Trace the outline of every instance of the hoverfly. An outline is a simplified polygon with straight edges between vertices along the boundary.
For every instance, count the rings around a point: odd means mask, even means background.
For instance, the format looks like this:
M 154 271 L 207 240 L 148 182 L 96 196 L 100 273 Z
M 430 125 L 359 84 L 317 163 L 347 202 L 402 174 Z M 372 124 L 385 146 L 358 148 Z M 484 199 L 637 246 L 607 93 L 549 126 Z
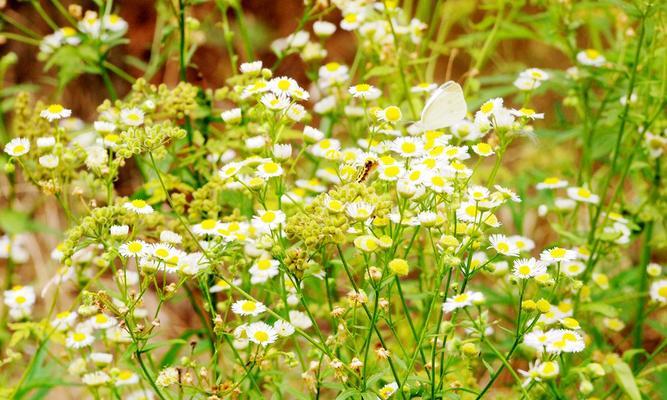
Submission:
M 378 165 L 378 160 L 368 158 L 364 163 L 357 175 L 355 180 L 358 184 L 364 182 L 377 167 Z

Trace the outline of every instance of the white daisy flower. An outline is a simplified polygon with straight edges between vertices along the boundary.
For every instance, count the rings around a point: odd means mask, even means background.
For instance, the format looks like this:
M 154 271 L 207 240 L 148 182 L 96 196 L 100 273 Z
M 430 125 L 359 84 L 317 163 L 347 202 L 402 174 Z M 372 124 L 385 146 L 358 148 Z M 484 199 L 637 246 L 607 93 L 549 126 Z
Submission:
M 544 180 L 536 185 L 536 189 L 538 190 L 551 189 L 555 189 L 567 187 L 568 182 L 557 177 L 549 177 Z
M 111 381 L 111 377 L 107 373 L 103 371 L 96 371 L 83 375 L 82 380 L 83 383 L 88 386 L 98 386 L 103 385 Z
M 651 299 L 656 302 L 662 304 L 667 304 L 667 279 L 664 279 L 653 282 L 651 286 L 649 291 Z
M 396 382 L 392 382 L 383 386 L 378 392 L 378 395 L 381 400 L 386 400 L 390 398 L 398 389 L 398 385 Z
M 122 122 L 126 125 L 131 126 L 141 126 L 144 122 L 144 113 L 140 108 L 135 107 L 128 109 L 122 109 L 120 113 L 120 117 Z
M 295 327 L 300 329 L 305 330 L 312 327 L 312 322 L 306 313 L 300 311 L 294 310 L 290 310 L 288 316 L 289 314 L 289 320 L 291 324 Z
M 361 221 L 368 219 L 373 213 L 376 208 L 372 205 L 363 201 L 355 201 L 355 202 L 347 204 L 345 210 L 347 215 L 351 218 L 356 220 Z
M 282 337 L 286 337 L 292 335 L 295 331 L 295 329 L 293 325 L 288 322 L 284 320 L 277 320 L 276 322 L 275 320 L 273 327 L 277 334 Z
M 365 83 L 361 83 L 356 85 L 349 88 L 349 92 L 353 97 L 357 98 L 361 98 L 367 100 L 374 100 L 380 97 L 382 93 L 379 89 L 371 85 Z
M 318 36 L 324 38 L 331 36 L 337 29 L 336 25 L 330 22 L 326 21 L 317 21 L 313 23 L 313 32 Z
M 511 256 L 515 257 L 519 255 L 519 251 L 514 244 L 510 239 L 503 235 L 498 234 L 490 235 L 489 241 L 491 246 L 488 248 L 492 248 L 498 253 L 507 256 Z
M 390 149 L 405 158 L 409 158 L 416 157 L 422 155 L 423 151 L 423 142 L 421 139 L 410 137 L 401 137 L 394 140 L 391 145 Z
M 565 353 L 580 352 L 585 348 L 585 343 L 580 334 L 573 330 L 559 329 L 547 331 L 548 341 L 546 347 L 546 352 L 552 354 L 559 354 L 565 352 Z
M 606 328 L 611 330 L 615 332 L 619 332 L 623 330 L 625 327 L 625 323 L 621 320 L 617 318 L 608 318 L 606 317 L 602 319 L 603 324 Z
M 14 157 L 18 157 L 27 154 L 30 150 L 31 146 L 29 140 L 25 138 L 14 138 L 9 142 L 5 145 L 4 150 L 8 155 Z
M 547 273 L 547 266 L 533 258 L 528 259 L 524 258 L 513 261 L 513 273 L 515 277 L 522 279 L 526 279 L 541 275 Z
M 429 93 L 436 89 L 438 85 L 434 83 L 422 82 L 411 88 L 411 92 L 414 93 Z
M 568 195 L 572 200 L 593 204 L 598 204 L 600 200 L 599 196 L 590 192 L 590 190 L 584 187 L 570 187 L 566 190 Z
M 445 302 L 442 306 L 445 313 L 453 312 L 453 310 L 463 308 L 474 304 L 475 303 L 480 303 L 484 301 L 484 295 L 480 292 L 472 291 L 468 291 L 463 293 L 447 298 Z
M 51 104 L 40 112 L 40 117 L 47 119 L 50 122 L 61 119 L 71 117 L 71 110 L 66 108 L 59 104 Z
M 279 271 L 279 260 L 269 259 L 264 258 L 256 261 L 252 266 L 249 271 L 253 276 L 258 276 L 267 278 L 271 278 L 278 275 Z
M 56 168 L 59 164 L 59 157 L 55 155 L 51 154 L 47 154 L 40 157 L 39 157 L 38 161 L 41 166 L 48 169 L 52 169 Z
M 512 83 L 516 88 L 522 91 L 531 91 L 541 86 L 542 82 L 538 80 L 522 76 L 520 76 Z
M 551 265 L 560 262 L 567 262 L 576 259 L 576 254 L 574 251 L 559 247 L 553 247 L 553 248 L 545 250 L 540 253 L 540 260 L 544 262 L 548 265 Z
M 127 225 L 114 225 L 110 227 L 109 232 L 111 236 L 120 237 L 122 237 L 128 235 L 129 231 L 129 226 Z
M 270 110 L 277 111 L 286 109 L 290 105 L 290 101 L 288 97 L 282 95 L 278 96 L 272 93 L 266 93 L 261 97 L 260 101 L 266 108 Z
M 4 304 L 8 306 L 11 309 L 24 311 L 28 314 L 32 307 L 35 304 L 36 298 L 33 286 L 14 286 L 14 287 L 4 292 Z
M 242 112 L 241 108 L 234 108 L 229 110 L 223 111 L 220 115 L 221 117 L 224 122 L 230 124 L 234 124 L 239 123 L 242 119 Z
M 283 76 L 281 77 L 277 77 L 270 80 L 269 83 L 270 90 L 277 96 L 291 96 L 294 91 L 300 88 L 297 82 L 292 78 Z
M 154 211 L 152 207 L 145 201 L 140 199 L 129 201 L 123 204 L 123 207 L 134 212 L 138 214 L 150 214 Z
M 218 173 L 219 175 L 222 179 L 226 179 L 230 178 L 234 176 L 240 171 L 243 166 L 243 164 L 236 162 L 230 162 L 221 168 Z
M 117 34 L 121 34 L 127 31 L 128 27 L 128 23 L 124 19 L 119 16 L 115 14 L 111 14 L 104 17 L 103 21 L 103 25 L 105 29 Z
M 219 221 L 211 219 L 207 219 L 193 226 L 192 227 L 192 232 L 198 235 L 202 236 L 211 235 L 215 235 L 218 233 L 218 229 L 220 225 Z
M 399 107 L 395 106 L 391 106 L 381 109 L 375 112 L 378 119 L 391 123 L 396 123 L 402 119 L 402 113 Z
M 574 260 L 572 261 L 568 261 L 562 264 L 561 268 L 561 272 L 567 276 L 571 277 L 575 277 L 579 275 L 584 272 L 586 268 L 585 264 L 580 261 Z
M 589 49 L 578 52 L 576 56 L 577 61 L 582 64 L 588 66 L 595 67 L 599 67 L 603 66 L 606 62 L 605 57 L 598 51 L 594 49 Z
M 523 343 L 532 348 L 538 353 L 542 353 L 544 351 L 547 344 L 549 340 L 549 336 L 546 333 L 539 329 L 533 329 L 532 331 L 524 335 Z
M 38 148 L 49 148 L 53 147 L 56 143 L 56 138 L 52 136 L 47 136 L 43 137 L 40 137 L 36 139 L 36 144 Z
M 267 161 L 257 166 L 257 175 L 262 178 L 265 179 L 282 175 L 284 171 L 281 165 L 275 162 L 271 161 Z
M 117 320 L 114 318 L 103 313 L 99 313 L 89 319 L 88 320 L 89 324 L 95 329 L 106 329 L 111 327 L 117 324 Z
M 240 65 L 240 70 L 242 74 L 246 74 L 250 75 L 257 74 L 262 71 L 262 65 L 263 67 L 262 61 L 256 61 L 252 62 L 245 62 Z
M 280 225 L 285 223 L 286 217 L 285 213 L 279 210 L 259 210 L 257 215 L 253 217 L 253 221 L 263 228 L 267 228 L 271 230 L 278 228 Z
M 140 240 L 135 240 L 130 242 L 125 243 L 119 247 L 119 252 L 122 256 L 127 257 L 142 257 L 147 254 L 148 248 L 148 244 Z
M 76 312 L 65 311 L 57 313 L 54 319 L 50 323 L 51 326 L 55 328 L 59 331 L 64 331 L 73 326 L 77 318 L 78 314 Z
M 69 333 L 66 338 L 66 346 L 69 348 L 78 349 L 89 346 L 94 342 L 95 338 L 90 333 L 89 329 L 82 326 L 79 326 Z
M 258 344 L 264 347 L 276 341 L 278 336 L 276 330 L 271 326 L 263 322 L 255 322 L 248 325 L 246 329 L 246 333 L 249 340 L 254 343 Z
M 321 140 L 314 144 L 310 148 L 310 152 L 315 155 L 319 157 L 325 157 L 332 151 L 338 151 L 341 146 L 340 142 L 336 139 L 331 139 L 327 138 Z
M 138 375 L 130 371 L 126 370 L 121 370 L 115 377 L 115 386 L 123 386 L 136 384 L 140 381 Z
M 546 361 L 537 365 L 536 368 L 538 375 L 543 379 L 549 379 L 553 378 L 559 374 L 559 364 L 554 361 Z
M 496 153 L 494 151 L 490 144 L 483 142 L 481 142 L 471 146 L 472 150 L 478 155 L 483 157 L 487 157 L 492 155 Z
M 249 315 L 252 316 L 256 316 L 266 311 L 266 307 L 263 303 L 247 300 L 240 300 L 235 302 L 232 306 L 232 311 L 239 315 L 245 316 Z
M 113 360 L 113 355 L 109 353 L 95 352 L 94 352 L 90 354 L 90 360 L 97 365 L 106 365 L 110 364 Z

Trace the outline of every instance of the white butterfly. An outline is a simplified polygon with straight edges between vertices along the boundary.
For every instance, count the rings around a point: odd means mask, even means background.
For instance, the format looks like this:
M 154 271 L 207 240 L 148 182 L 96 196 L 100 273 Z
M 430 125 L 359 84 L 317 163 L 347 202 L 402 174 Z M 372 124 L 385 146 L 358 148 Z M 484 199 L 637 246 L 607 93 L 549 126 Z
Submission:
M 420 121 L 415 124 L 418 131 L 436 130 L 451 126 L 465 118 L 467 111 L 467 107 L 461 86 L 457 83 L 453 81 L 448 81 L 434 91 L 426 103 L 422 112 Z

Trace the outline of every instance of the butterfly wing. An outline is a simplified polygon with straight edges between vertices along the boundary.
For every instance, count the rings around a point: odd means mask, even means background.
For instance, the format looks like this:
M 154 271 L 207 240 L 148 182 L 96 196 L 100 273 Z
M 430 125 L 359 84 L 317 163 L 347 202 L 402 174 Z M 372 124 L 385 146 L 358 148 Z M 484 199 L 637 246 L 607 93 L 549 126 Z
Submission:
M 467 112 L 467 107 L 461 86 L 457 83 L 452 81 L 448 81 L 435 90 L 427 102 L 422 112 L 421 119 L 419 123 L 420 128 L 424 130 L 436 130 L 448 127 L 463 119 Z

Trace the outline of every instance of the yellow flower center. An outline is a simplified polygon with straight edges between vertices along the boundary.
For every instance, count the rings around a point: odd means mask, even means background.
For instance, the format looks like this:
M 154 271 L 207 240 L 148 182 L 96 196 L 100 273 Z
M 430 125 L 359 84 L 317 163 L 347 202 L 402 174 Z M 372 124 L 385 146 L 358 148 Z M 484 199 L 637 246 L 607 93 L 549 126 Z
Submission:
M 466 293 L 462 293 L 464 294 L 456 295 L 458 296 L 454 297 L 454 302 L 458 303 L 462 303 L 467 301 L 469 297 L 470 296 Z
M 246 301 L 241 307 L 243 311 L 248 312 L 252 312 L 256 310 L 256 303 L 251 301 Z
M 85 340 L 87 336 L 83 333 L 76 332 L 78 333 L 74 333 L 72 337 L 75 342 L 81 342 Z
M 664 297 L 662 298 L 667 298 L 667 286 L 662 286 L 664 287 L 659 288 L 657 292 L 659 296 Z
M 137 253 L 141 251 L 143 247 L 143 245 L 139 242 L 133 242 L 128 245 L 128 250 L 133 253 Z
M 279 81 L 277 85 L 279 89 L 284 91 L 288 90 L 291 86 L 291 85 L 290 81 L 286 79 L 283 79 Z
M 169 256 L 169 252 L 168 250 L 163 248 L 160 248 L 155 251 L 155 255 L 160 258 L 165 258 Z
M 259 342 L 265 342 L 269 340 L 269 338 L 270 338 L 268 333 L 264 331 L 258 331 L 254 333 L 254 338 Z
M 49 106 L 48 105 L 47 111 L 48 109 L 48 112 L 55 114 L 61 113 L 64 109 L 64 108 L 62 105 L 58 104 L 53 104 Z
M 366 249 L 367 249 L 370 251 L 377 249 L 378 245 L 376 241 L 374 239 L 370 238 L 366 240 L 364 244 L 365 244 Z
M 65 312 L 61 312 L 56 315 L 56 319 L 60 320 L 65 318 L 69 316 L 70 314 L 70 312 L 68 311 L 63 311 Z
M 542 371 L 546 374 L 550 374 L 554 372 L 555 372 L 555 367 L 553 363 L 551 362 L 545 362 L 542 367 Z
M 340 64 L 335 62 L 331 62 L 326 64 L 325 67 L 328 71 L 333 72 L 339 69 L 340 68 Z M 350 15 L 346 16 L 346 21 L 349 16 Z M 356 19 L 356 14 L 354 17 L 355 21 Z M 352 15 L 354 14 L 349 14 Z
M 273 162 L 269 162 L 265 164 L 264 165 L 264 169 L 266 173 L 272 174 L 277 172 L 279 168 L 278 164 L 277 164 Z
M 214 228 L 216 225 L 216 221 L 211 219 L 209 219 L 202 221 L 201 226 L 201 227 L 206 230 L 210 230 Z
M 274 221 L 276 217 L 276 214 L 272 211 L 267 211 L 262 215 L 261 220 L 266 223 L 269 223 Z
M 402 114 L 399 108 L 395 106 L 390 106 L 385 109 L 385 115 L 387 120 L 393 122 L 400 120 L 402 116 Z
M 591 196 L 591 192 L 588 190 L 584 188 L 579 188 L 577 191 L 578 196 L 585 198 L 589 198 Z
M 347 14 L 344 18 L 345 21 L 349 23 L 353 23 L 357 21 L 357 15 L 353 13 L 349 14 Z
M 479 143 L 477 146 L 478 152 L 485 154 L 485 153 L 489 153 L 492 149 L 490 145 L 486 143 Z
M 483 113 L 489 113 L 493 110 L 494 106 L 494 103 L 492 102 L 487 102 L 483 104 L 480 109 Z
M 566 250 L 562 248 L 555 248 L 551 250 L 550 251 L 550 255 L 555 258 L 560 258 L 565 256 L 566 252 Z
M 396 177 L 399 173 L 400 172 L 400 168 L 397 166 L 391 166 L 385 169 L 385 174 L 389 177 Z
M 370 85 L 366 84 L 359 84 L 355 86 L 356 91 L 359 92 L 366 92 L 370 90 Z
M 133 206 L 137 208 L 143 208 L 148 204 L 143 200 L 134 200 L 131 202 L 132 206 Z
M 527 265 L 521 265 L 518 269 L 519 273 L 523 275 L 527 275 L 531 272 L 531 268 Z
M 435 176 L 431 178 L 431 183 L 434 185 L 432 186 L 441 187 L 445 185 L 445 181 L 442 177 L 438 176 Z
M 587 49 L 585 52 L 586 56 L 590 59 L 595 59 L 599 57 L 600 55 L 600 54 L 597 50 L 591 49 Z
M 98 323 L 104 323 L 108 322 L 108 318 L 103 314 L 97 314 L 95 317 L 95 322 Z
M 133 377 L 133 373 L 129 371 L 122 371 L 118 374 L 118 378 L 121 380 L 128 380 L 132 378 Z
M 415 152 L 416 149 L 416 145 L 414 143 L 410 142 L 404 142 L 403 144 L 402 142 L 401 148 L 402 152 L 407 153 L 411 153 Z

